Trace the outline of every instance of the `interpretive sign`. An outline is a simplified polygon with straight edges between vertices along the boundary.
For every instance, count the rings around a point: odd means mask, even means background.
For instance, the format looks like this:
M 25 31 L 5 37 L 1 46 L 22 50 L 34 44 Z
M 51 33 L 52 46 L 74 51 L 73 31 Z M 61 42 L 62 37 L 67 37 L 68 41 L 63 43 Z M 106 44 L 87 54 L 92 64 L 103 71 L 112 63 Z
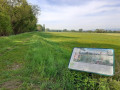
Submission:
M 92 73 L 96 73 L 98 74 L 111 76 L 114 75 L 114 50 L 112 49 L 107 49 L 91 48 L 74 48 L 71 56 L 70 62 L 68 68 L 70 69 L 83 71 Z

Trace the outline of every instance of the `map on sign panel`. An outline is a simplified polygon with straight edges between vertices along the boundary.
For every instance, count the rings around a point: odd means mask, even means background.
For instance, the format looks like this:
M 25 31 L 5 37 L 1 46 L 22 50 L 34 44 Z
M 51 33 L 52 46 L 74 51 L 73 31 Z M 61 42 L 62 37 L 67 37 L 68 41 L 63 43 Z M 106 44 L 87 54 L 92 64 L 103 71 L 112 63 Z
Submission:
M 92 73 L 96 73 L 98 74 L 111 76 L 114 75 L 114 50 L 112 49 L 107 49 L 91 48 L 74 48 L 72 53 L 68 68 L 70 69 L 83 71 Z

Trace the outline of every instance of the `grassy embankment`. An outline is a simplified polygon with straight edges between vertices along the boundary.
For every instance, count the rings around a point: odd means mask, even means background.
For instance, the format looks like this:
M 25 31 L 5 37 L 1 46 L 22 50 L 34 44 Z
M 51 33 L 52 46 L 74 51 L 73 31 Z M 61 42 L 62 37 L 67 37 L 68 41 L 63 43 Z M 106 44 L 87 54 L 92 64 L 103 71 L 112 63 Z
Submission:
M 34 32 L 30 33 L 27 33 L 5 37 L 0 37 L 0 89 L 6 90 L 7 89 L 18 89 L 22 90 L 31 89 L 29 90 L 37 89 L 41 89 L 46 90 L 50 89 L 55 90 L 64 90 L 62 89 L 69 90 L 79 89 L 84 90 L 82 89 L 108 90 L 110 89 L 119 90 L 120 86 L 120 74 L 119 70 L 120 66 L 120 34 L 104 33 L 106 34 L 90 33 L 49 33 Z M 73 47 L 80 47 L 101 48 L 111 48 L 115 49 L 115 76 L 111 77 L 106 76 L 102 76 L 94 74 L 90 75 L 89 73 L 82 72 L 69 70 L 68 67 L 69 60 L 72 52 Z

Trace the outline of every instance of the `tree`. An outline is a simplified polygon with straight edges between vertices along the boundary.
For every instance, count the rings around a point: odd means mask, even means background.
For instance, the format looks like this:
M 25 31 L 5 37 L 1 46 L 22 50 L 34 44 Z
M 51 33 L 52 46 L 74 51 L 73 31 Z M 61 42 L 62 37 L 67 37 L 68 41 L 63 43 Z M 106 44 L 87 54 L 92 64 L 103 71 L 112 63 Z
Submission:
M 103 29 L 96 29 L 95 32 L 100 33 L 105 33 L 105 30 Z
M 49 32 L 50 30 L 51 29 L 47 28 L 46 27 L 45 32 Z
M 10 18 L 9 15 L 5 14 L 7 13 L 1 12 L 0 13 L 0 36 L 8 35 L 12 34 L 12 27 L 10 22 Z
M 45 32 L 45 24 L 43 24 L 42 31 Z
M 77 32 L 75 30 L 71 30 L 71 32 Z
M 83 30 L 84 29 L 79 29 L 79 32 L 82 32 Z
M 63 29 L 63 32 L 67 32 L 67 29 Z
M 17 6 L 14 6 L 13 9 L 13 17 L 11 14 L 12 22 L 11 20 L 12 24 L 14 33 L 17 34 L 25 32 L 33 31 L 37 29 L 36 27 L 37 19 L 35 16 L 35 12 L 34 14 L 35 10 L 32 9 L 32 6 L 27 3 L 26 0 L 20 0 L 22 1 L 17 3 L 23 3 L 21 4 L 17 4 Z M 18 6 L 19 5 L 21 6 Z
M 39 31 L 43 31 L 42 28 L 43 28 L 42 25 L 38 24 L 37 27 L 38 32 Z
M 2 23 L 8 23 L 6 24 L 10 27 L 11 26 L 14 33 L 14 34 L 18 34 L 20 33 L 33 31 L 37 29 L 37 24 L 36 26 L 37 20 L 37 18 L 36 17 L 39 11 L 39 7 L 35 5 L 32 5 L 34 6 L 28 4 L 26 0 L 0 0 L 0 9 L 1 19 L 1 24 L 2 24 L 1 28 L 4 28 L 4 29 L 5 33 L 8 29 L 5 27 L 3 27 L 3 24 Z M 2 31 L 4 30 L 2 29 L 1 29 Z M 0 33 L 4 34 L 1 32 L 0 32 Z M 9 26 L 8 24 L 9 21 Z M 5 35 L 7 35 L 6 33 Z
M 7 1 L 8 0 L 0 0 L 0 36 L 8 35 L 12 34 L 12 29 L 10 16 L 8 14 L 6 8 L 8 8 Z

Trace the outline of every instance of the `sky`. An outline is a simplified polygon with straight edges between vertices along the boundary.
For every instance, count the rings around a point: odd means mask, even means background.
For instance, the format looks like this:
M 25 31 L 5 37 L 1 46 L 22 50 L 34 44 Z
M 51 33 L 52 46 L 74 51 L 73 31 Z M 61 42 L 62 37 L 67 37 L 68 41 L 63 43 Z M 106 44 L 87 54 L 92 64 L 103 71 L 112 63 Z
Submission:
M 41 11 L 39 15 L 37 16 L 38 20 L 38 24 L 42 24 L 41 25 L 45 24 L 46 28 L 55 29 L 60 29 L 77 30 L 82 28 L 84 30 L 92 30 L 99 29 L 116 30 L 120 30 L 120 0 L 27 0 L 29 4 L 37 5 L 39 6 Z

